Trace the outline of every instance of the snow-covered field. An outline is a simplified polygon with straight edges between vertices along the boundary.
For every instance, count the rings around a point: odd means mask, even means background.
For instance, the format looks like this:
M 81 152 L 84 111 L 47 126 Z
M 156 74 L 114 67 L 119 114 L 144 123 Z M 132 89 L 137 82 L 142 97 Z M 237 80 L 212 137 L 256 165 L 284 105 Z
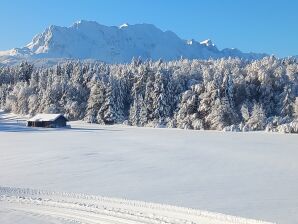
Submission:
M 173 129 L 157 129 L 120 126 L 103 126 L 72 122 L 72 129 L 45 129 L 27 128 L 13 118 L 2 113 L 0 120 L 0 186 L 40 189 L 47 191 L 72 192 L 152 202 L 205 210 L 280 223 L 298 223 L 298 136 L 289 134 L 253 133 L 230 133 L 206 131 L 189 131 Z M 160 205 L 153 206 L 153 211 L 148 212 L 145 208 L 148 204 L 134 208 L 120 205 L 122 201 L 117 200 L 113 206 L 107 205 L 99 198 L 91 200 L 88 196 L 82 196 L 50 193 L 1 188 L 0 195 L 7 195 L 0 198 L 0 223 L 28 223 L 32 224 L 45 223 L 165 223 L 167 218 L 171 219 L 168 223 L 184 223 L 179 218 L 183 219 L 187 223 L 205 223 L 204 221 L 190 218 L 186 214 L 176 217 L 175 209 L 165 213 L 159 212 Z M 106 212 L 118 212 L 122 209 L 133 217 L 128 221 L 115 220 L 119 216 L 107 216 Z M 152 221 L 141 222 L 137 216 L 138 212 Z M 206 223 L 221 223 L 216 218 Z M 76 215 L 77 219 L 69 217 Z M 161 218 L 156 220 L 156 215 Z
M 206 224 L 269 224 L 271 223 L 241 218 L 191 209 L 165 205 L 135 201 L 94 196 L 80 194 L 62 193 L 57 193 L 37 190 L 0 187 L 0 192 L 2 196 L 0 197 L 1 213 L 0 219 L 1 223 L 17 223 L 24 224 L 41 223 L 45 224 L 56 223 L 83 223 L 87 224 L 91 223 L 112 224 L 189 224 L 195 223 Z

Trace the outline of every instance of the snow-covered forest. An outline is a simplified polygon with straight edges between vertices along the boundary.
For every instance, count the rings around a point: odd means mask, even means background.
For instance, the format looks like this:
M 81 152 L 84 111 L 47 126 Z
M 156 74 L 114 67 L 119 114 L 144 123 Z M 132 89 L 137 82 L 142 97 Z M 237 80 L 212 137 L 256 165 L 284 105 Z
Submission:
M 82 119 L 92 123 L 108 124 L 123 123 L 135 126 L 168 127 L 202 130 L 246 131 L 259 130 L 290 132 L 298 132 L 298 60 L 293 58 L 283 59 L 278 59 L 274 57 L 268 57 L 257 61 L 248 61 L 237 59 L 224 59 L 203 61 L 197 60 L 183 60 L 166 62 L 160 61 L 142 61 L 136 58 L 129 64 L 107 64 L 95 62 L 66 61 L 52 67 L 38 67 L 24 62 L 17 66 L 4 66 L 0 68 L 0 98 L 1 108 L 14 113 L 32 115 L 43 112 L 50 113 L 65 113 L 70 120 Z

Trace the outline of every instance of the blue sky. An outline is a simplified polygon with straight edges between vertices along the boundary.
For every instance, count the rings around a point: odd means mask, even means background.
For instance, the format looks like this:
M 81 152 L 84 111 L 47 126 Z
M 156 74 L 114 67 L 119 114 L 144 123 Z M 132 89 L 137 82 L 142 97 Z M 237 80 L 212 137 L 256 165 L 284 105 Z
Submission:
M 123 23 L 151 23 L 164 30 L 171 30 L 178 34 L 181 38 L 201 40 L 210 38 L 221 49 L 227 47 L 236 47 L 243 51 L 264 52 L 279 56 L 298 55 L 298 31 L 297 27 L 298 21 L 298 0 L 188 0 L 74 0 L 1 0 L 0 25 L 1 29 L 0 42 L 0 50 L 23 46 L 29 42 L 35 34 L 42 32 L 49 25 L 71 26 L 75 21 L 83 19 L 96 21 L 105 25 L 119 25 Z

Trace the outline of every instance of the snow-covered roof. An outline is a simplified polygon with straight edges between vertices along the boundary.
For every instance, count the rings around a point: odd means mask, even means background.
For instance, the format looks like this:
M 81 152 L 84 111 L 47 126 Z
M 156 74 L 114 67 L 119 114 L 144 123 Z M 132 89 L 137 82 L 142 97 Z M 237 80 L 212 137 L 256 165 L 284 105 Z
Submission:
M 60 116 L 64 116 L 61 114 L 38 114 L 28 120 L 29 121 L 33 122 L 40 121 L 54 121 L 60 117 Z

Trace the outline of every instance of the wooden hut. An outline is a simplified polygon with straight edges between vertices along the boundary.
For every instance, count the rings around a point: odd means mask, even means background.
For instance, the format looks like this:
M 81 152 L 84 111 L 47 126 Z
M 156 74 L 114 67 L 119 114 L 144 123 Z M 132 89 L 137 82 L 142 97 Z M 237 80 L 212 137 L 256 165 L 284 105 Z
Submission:
M 32 127 L 37 127 L 54 128 L 65 127 L 66 125 L 68 120 L 64 115 L 60 114 L 37 114 L 37 115 L 31 118 L 27 121 L 27 126 Z

